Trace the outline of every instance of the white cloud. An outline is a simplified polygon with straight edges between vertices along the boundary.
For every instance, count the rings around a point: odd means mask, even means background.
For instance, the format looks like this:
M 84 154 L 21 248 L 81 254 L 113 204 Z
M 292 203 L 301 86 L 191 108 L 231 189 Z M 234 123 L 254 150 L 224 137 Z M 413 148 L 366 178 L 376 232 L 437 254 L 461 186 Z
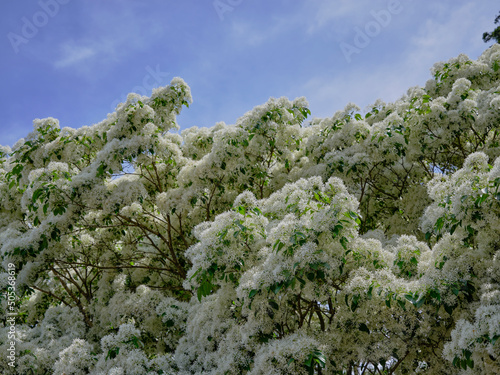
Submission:
M 248 45 L 254 47 L 258 46 L 263 42 L 269 39 L 272 30 L 266 30 L 258 29 L 255 24 L 250 23 L 242 21 L 233 21 L 231 25 L 232 31 L 231 36 L 236 39 L 239 44 L 244 45 Z
M 387 2 L 378 0 L 373 1 L 365 0 L 359 0 L 355 1 L 349 0 L 315 0 L 308 3 L 308 8 L 313 8 L 315 11 L 308 25 L 307 34 L 313 34 L 322 30 L 326 27 L 334 30 L 338 34 L 344 34 L 351 29 L 347 31 L 345 25 L 352 25 L 358 23 L 367 16 L 370 10 L 382 8 L 387 6 Z
M 435 9 L 427 9 L 430 15 L 414 32 L 412 38 L 407 26 L 412 24 L 413 13 L 402 13 L 401 23 L 406 29 L 391 29 L 393 33 L 403 33 L 409 37 L 403 44 L 391 45 L 381 53 L 391 56 L 391 59 L 386 59 L 384 63 L 362 64 L 364 67 L 352 64 L 347 68 L 341 67 L 338 74 L 325 78 L 325 72 L 320 72 L 312 78 L 300 89 L 309 100 L 313 113 L 320 117 L 329 116 L 341 109 L 349 102 L 353 102 L 362 108 L 373 103 L 380 98 L 387 102 L 396 100 L 406 93 L 409 88 L 416 85 L 423 86 L 427 80 L 432 78 L 430 72 L 434 63 L 454 57 L 461 53 L 468 54 L 471 59 L 476 59 L 487 47 L 481 39 L 482 32 L 491 28 L 491 13 L 487 9 L 487 4 L 483 6 L 473 2 L 466 2 L 455 6 L 450 12 L 450 8 L 442 9 L 436 4 Z M 360 56 L 356 55 L 358 62 L 373 60 L 375 49 L 361 51 Z
M 85 11 L 82 15 L 75 16 L 75 22 L 85 25 L 80 36 L 71 38 L 65 37 L 59 38 L 58 43 L 51 43 L 57 45 L 59 49 L 49 54 L 45 53 L 40 55 L 45 59 L 50 61 L 55 68 L 76 68 L 80 74 L 92 76 L 95 66 L 95 62 L 99 62 L 99 68 L 104 68 L 109 62 L 113 64 L 121 60 L 127 55 L 136 54 L 140 51 L 150 47 L 154 43 L 164 34 L 165 25 L 138 16 L 139 11 L 145 4 L 137 3 L 128 3 L 126 7 L 118 3 L 115 5 L 111 2 L 104 5 L 96 3 L 84 3 Z M 57 60 L 53 60 L 54 55 L 58 56 Z M 53 46 L 46 46 L 49 50 Z
M 302 17 L 299 15 L 286 13 L 288 14 L 274 16 L 272 22 L 263 24 L 254 20 L 234 19 L 231 23 L 232 32 L 231 37 L 239 44 L 243 46 L 249 46 L 256 47 L 264 43 L 272 40 L 275 41 L 280 37 L 286 38 L 288 33 L 293 32 L 302 22 Z
M 97 52 L 95 48 L 83 46 L 79 46 L 75 44 L 71 43 L 67 43 L 62 45 L 61 50 L 61 56 L 58 60 L 54 61 L 54 66 L 58 68 L 64 68 L 85 62 L 87 60 L 92 57 L 96 55 Z
M 489 13 L 484 7 L 477 3 L 473 2 L 468 2 L 449 11 L 439 18 L 428 19 L 420 29 L 416 36 L 410 40 L 411 49 L 408 58 L 408 63 L 415 64 L 416 62 L 430 66 L 441 59 L 447 59 L 456 55 L 456 51 L 471 54 L 470 58 L 476 58 L 486 47 L 481 38 L 483 31 L 488 28 L 491 21 Z

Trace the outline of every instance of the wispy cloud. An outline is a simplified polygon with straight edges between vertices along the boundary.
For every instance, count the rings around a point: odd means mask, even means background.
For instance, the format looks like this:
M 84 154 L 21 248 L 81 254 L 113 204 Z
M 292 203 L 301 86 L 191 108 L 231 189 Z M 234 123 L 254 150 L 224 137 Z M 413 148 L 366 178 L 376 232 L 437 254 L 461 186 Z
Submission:
M 452 11 L 442 12 L 438 17 L 427 20 L 420 28 L 418 32 L 410 41 L 411 48 L 408 51 L 408 63 L 417 63 L 428 65 L 433 63 L 440 59 L 450 58 L 456 54 L 455 51 L 460 50 L 466 53 L 474 53 L 479 54 L 484 50 L 485 46 L 481 39 L 482 32 L 489 27 L 491 19 L 487 17 L 488 13 L 481 4 L 473 3 L 466 3 L 461 6 L 456 6 Z
M 423 86 L 427 80 L 431 78 L 430 70 L 435 62 L 448 59 L 456 56 L 458 51 L 468 54 L 474 59 L 484 50 L 485 46 L 481 39 L 482 31 L 487 30 L 491 23 L 488 11 L 482 6 L 471 2 L 457 4 L 451 12 L 449 8 L 443 9 L 438 3 L 432 18 L 429 18 L 413 31 L 394 29 L 393 32 L 404 32 L 408 38 L 408 42 L 403 50 L 391 52 L 392 59 L 388 59 L 382 64 L 373 64 L 369 70 L 366 65 L 351 65 L 349 70 L 342 70 L 342 74 L 325 77 L 325 72 L 309 79 L 302 89 L 309 101 L 314 104 L 313 112 L 320 116 L 330 116 L 337 110 L 341 110 L 348 102 L 353 102 L 362 108 L 373 103 L 379 98 L 387 102 L 396 100 L 406 93 L 408 88 L 418 85 Z M 401 17 L 414 17 L 409 12 Z M 406 22 L 411 25 L 411 18 Z
M 361 52 L 352 55 L 352 63 L 346 63 L 340 43 L 354 44 L 359 29 L 364 31 L 375 19 L 373 14 L 385 11 L 393 0 L 310 0 L 306 1 L 272 0 L 244 1 L 220 23 L 211 2 L 150 0 L 107 0 L 98 2 L 72 1 L 27 45 L 16 55 L 8 43 L 3 44 L 11 50 L 0 62 L 3 71 L 13 72 L 5 76 L 0 94 L 7 99 L 0 103 L 6 128 L 0 134 L 10 134 L 10 123 L 22 124 L 14 130 L 21 136 L 29 132 L 32 118 L 50 116 L 60 117 L 62 123 L 76 125 L 97 122 L 109 108 L 109 104 L 137 86 L 148 87 L 143 81 L 145 67 L 159 65 L 161 69 L 183 77 L 192 88 L 196 103 L 184 114 L 192 120 L 192 125 L 210 125 L 220 120 L 231 121 L 255 105 L 264 102 L 270 96 L 307 96 L 314 116 L 330 116 L 349 102 L 354 102 L 362 108 L 380 98 L 386 101 L 396 100 L 411 86 L 422 85 L 431 77 L 429 70 L 435 62 L 465 53 L 474 59 L 487 47 L 481 40 L 482 32 L 492 30 L 494 17 L 498 11 L 498 0 L 443 0 L 436 2 L 420 2 L 412 0 L 399 0 L 404 11 L 393 14 L 390 23 L 380 29 Z M 11 30 L 21 30 L 23 16 L 30 18 L 38 9 L 36 5 L 28 10 L 19 2 L 6 2 L 0 26 L 5 35 Z M 30 101 L 29 107 L 12 104 Z M 9 24 L 11 17 L 18 21 Z
M 81 46 L 71 43 L 66 43 L 61 46 L 61 54 L 60 58 L 54 61 L 53 65 L 57 68 L 64 68 L 83 63 L 97 54 L 97 50 L 91 47 Z
M 273 17 L 272 22 L 264 23 L 260 21 L 239 19 L 235 17 L 231 23 L 231 28 L 232 32 L 230 36 L 235 42 L 243 46 L 249 46 L 256 47 L 268 42 L 272 42 L 277 40 L 281 37 L 285 37 L 291 33 L 296 32 L 295 28 L 300 24 L 301 17 L 299 17 L 295 14 L 284 13 Z
M 143 8 L 143 4 L 128 3 L 127 6 L 115 6 L 111 3 L 103 4 L 85 3 L 81 5 L 85 11 L 80 13 L 74 22 L 80 24 L 78 36 L 74 35 L 51 40 L 48 53 L 38 55 L 44 59 L 50 61 L 52 66 L 59 69 L 66 68 L 74 68 L 82 74 L 92 74 L 97 62 L 101 70 L 106 70 L 106 66 L 111 66 L 125 57 L 150 47 L 154 43 L 164 34 L 165 25 L 137 16 Z M 58 57 L 54 60 L 54 55 Z
M 269 33 L 266 33 L 266 30 L 259 29 L 254 25 L 250 24 L 249 22 L 239 21 L 233 21 L 231 26 L 233 31 L 231 35 L 235 40 L 243 46 L 247 45 L 250 46 L 255 47 L 261 44 L 269 38 Z
M 336 33 L 341 33 L 345 29 L 344 25 L 349 24 L 354 24 L 358 22 L 364 17 L 368 10 L 376 6 L 381 1 L 375 0 L 377 1 L 360 0 L 356 1 L 348 0 L 338 0 L 334 1 L 328 0 L 314 0 L 309 3 L 308 1 L 309 8 L 314 10 L 312 16 L 310 17 L 307 30 L 308 34 L 313 34 L 322 30 L 326 27 L 334 29 Z

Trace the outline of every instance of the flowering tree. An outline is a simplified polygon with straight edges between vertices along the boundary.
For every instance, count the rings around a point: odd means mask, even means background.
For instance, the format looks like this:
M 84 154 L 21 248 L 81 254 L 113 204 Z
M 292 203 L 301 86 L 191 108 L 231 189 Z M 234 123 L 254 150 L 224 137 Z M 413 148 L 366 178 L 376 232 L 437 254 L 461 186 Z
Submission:
M 435 66 L 425 88 L 415 87 L 395 103 L 376 102 L 366 114 L 353 104 L 329 118 L 306 120 L 310 113 L 306 99 L 272 99 L 242 116 L 233 126 L 220 123 L 211 128 L 192 128 L 175 135 L 176 115 L 192 101 L 189 87 L 179 78 L 168 86 L 154 90 L 150 98 L 132 95 L 101 123 L 79 129 L 61 128 L 54 118 L 35 120 L 33 132 L 0 154 L 0 242 L 3 270 L 0 276 L 2 320 L 0 346 L 4 354 L 14 345 L 16 360 L 0 357 L 2 374 L 340 374 L 500 374 L 500 142 L 500 45 L 495 44 L 475 62 L 463 55 Z

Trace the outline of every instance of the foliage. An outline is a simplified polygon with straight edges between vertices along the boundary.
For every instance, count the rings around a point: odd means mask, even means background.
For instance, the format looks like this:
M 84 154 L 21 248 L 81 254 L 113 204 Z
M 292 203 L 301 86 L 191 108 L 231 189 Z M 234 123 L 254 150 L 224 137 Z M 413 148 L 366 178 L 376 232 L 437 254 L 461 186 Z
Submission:
M 9 366 L 4 355 L 0 359 L 1 373 L 112 374 L 491 374 L 500 372 L 500 96 L 500 45 L 495 44 L 474 62 L 463 55 L 435 65 L 426 87 L 414 87 L 396 103 L 377 102 L 364 114 L 353 104 L 329 118 L 307 120 L 310 113 L 306 99 L 273 99 L 241 116 L 233 126 L 220 123 L 211 128 L 190 128 L 176 135 L 176 115 L 192 101 L 189 87 L 178 77 L 167 87 L 155 89 L 150 98 L 131 94 L 104 122 L 78 129 L 61 128 L 55 119 L 34 120 L 34 131 L 0 154 L 0 245 L 3 269 L 0 278 L 2 316 L 16 311 L 16 368 Z M 0 347 L 5 354 L 10 344 L 8 320 L 4 317 L 0 331 Z M 15 305 L 7 297 L 15 285 Z
M 483 37 L 482 37 L 484 42 L 488 42 L 493 39 L 494 41 L 495 39 L 496 43 L 500 43 L 500 26 L 491 32 L 487 32 L 483 33 Z M 500 14 L 495 18 L 495 22 L 493 23 L 498 24 L 500 21 Z

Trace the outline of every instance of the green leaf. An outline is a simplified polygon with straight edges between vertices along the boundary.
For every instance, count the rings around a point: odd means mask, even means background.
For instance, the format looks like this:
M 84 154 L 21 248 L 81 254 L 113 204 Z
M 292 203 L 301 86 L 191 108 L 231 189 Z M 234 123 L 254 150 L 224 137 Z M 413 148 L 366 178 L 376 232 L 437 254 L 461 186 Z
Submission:
M 341 237 L 340 242 L 341 244 L 345 251 L 346 249 L 347 251 L 347 245 L 348 241 L 347 238 L 343 237 Z
M 450 315 L 452 315 L 453 309 L 454 311 L 454 306 L 449 306 L 451 305 L 444 304 L 444 308 L 446 312 Z
M 314 354 L 316 355 L 315 360 L 320 366 L 320 367 L 325 368 L 326 364 L 326 359 L 322 353 L 318 351 L 317 350 Z
M 312 361 L 312 357 L 311 355 L 307 357 L 304 363 L 305 366 L 307 367 L 311 367 Z
M 468 369 L 467 368 L 467 360 L 461 360 L 461 368 L 464 370 Z
M 33 194 L 32 199 L 33 203 L 35 203 L 39 197 L 43 192 L 44 190 L 41 188 L 40 188 L 36 190 L 35 191 Z
M 381 358 L 380 357 L 379 362 L 382 366 L 384 369 L 386 365 L 386 360 L 383 358 Z
M 371 300 L 373 295 L 372 294 L 374 286 L 372 283 L 369 288 L 367 294 L 368 299 Z
M 360 323 L 359 328 L 360 331 L 365 332 L 369 334 L 370 334 L 370 330 L 369 329 L 365 323 Z
M 283 286 L 285 284 L 281 283 L 276 283 L 271 289 L 275 295 L 277 295 Z
M 281 251 L 281 250 L 285 245 L 284 243 L 279 240 L 278 241 L 277 240 L 273 246 L 273 250 L 275 250 L 277 252 Z
M 474 361 L 472 359 L 468 359 L 470 360 L 467 360 L 467 366 L 471 368 L 472 370 L 474 367 Z
M 99 177 L 104 174 L 105 170 L 107 167 L 107 165 L 103 162 L 101 162 L 101 163 L 97 169 L 97 175 L 95 176 Z
M 468 350 L 466 348 L 464 351 L 463 349 L 463 354 L 464 354 L 466 359 L 469 360 L 470 360 L 472 354 L 473 353 Z
M 429 294 L 431 298 L 437 299 L 439 302 L 441 299 L 440 293 L 438 289 L 434 289 L 432 290 L 431 290 Z
M 410 303 L 414 304 L 415 300 L 412 294 L 407 294 L 404 296 Z
M 357 294 L 353 296 L 351 306 L 351 311 L 353 312 L 357 311 L 356 310 L 359 306 L 360 295 L 358 294 Z
M 197 276 L 197 274 L 201 272 L 202 270 L 201 266 L 190 278 L 189 280 L 191 280 Z
M 414 304 L 417 309 L 421 307 L 422 307 L 425 302 L 425 298 L 423 297 Z
M 197 296 L 199 301 L 201 302 L 201 300 L 203 296 L 203 292 L 201 287 L 197 289 Z
M 404 300 L 402 300 L 398 299 L 397 301 L 398 305 L 402 308 L 400 309 L 406 310 L 405 304 Z
M 269 304 L 273 309 L 278 310 L 279 310 L 279 306 L 277 302 L 275 300 L 271 299 L 267 301 L 269 302 Z

